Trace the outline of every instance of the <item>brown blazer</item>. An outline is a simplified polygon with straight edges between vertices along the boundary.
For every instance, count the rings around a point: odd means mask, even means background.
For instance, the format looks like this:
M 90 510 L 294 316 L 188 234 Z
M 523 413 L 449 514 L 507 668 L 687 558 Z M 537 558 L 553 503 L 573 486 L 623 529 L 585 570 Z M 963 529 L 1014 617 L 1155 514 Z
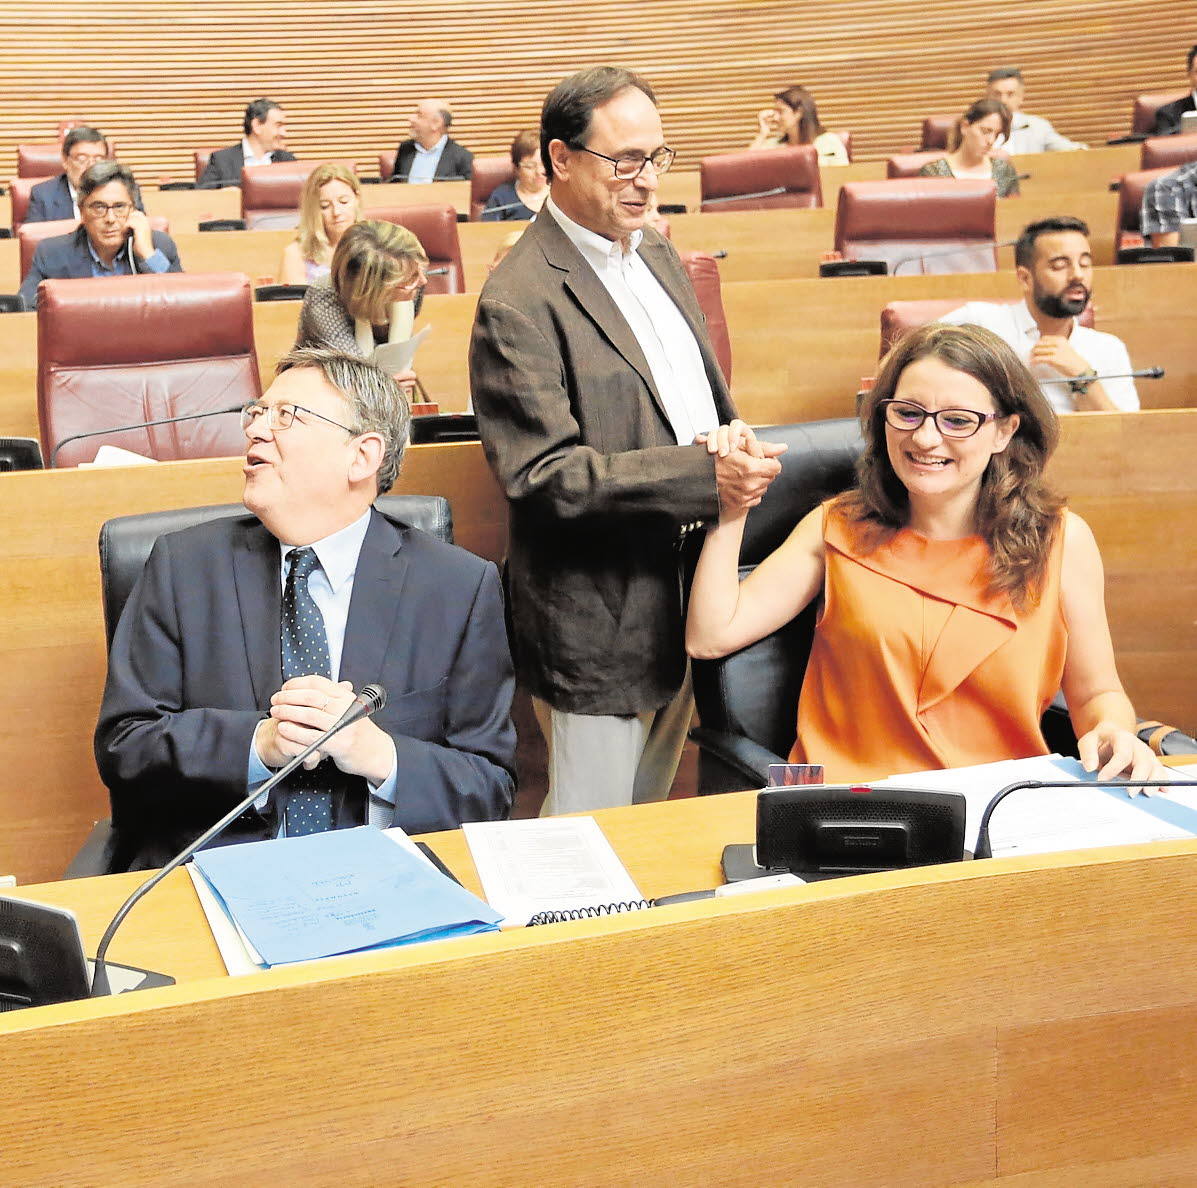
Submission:
M 473 405 L 487 457 L 509 501 L 508 615 L 518 677 L 524 686 L 559 710 L 588 714 L 629 714 L 658 708 L 674 696 L 684 675 L 683 618 L 677 547 L 681 526 L 718 515 L 714 462 L 703 447 L 676 444 L 643 352 L 606 289 L 548 211 L 531 224 L 482 289 L 472 337 L 470 363 Z M 735 414 L 705 328 L 703 315 L 676 252 L 666 239 L 648 228 L 640 248 L 641 256 L 684 314 L 698 341 L 722 423 Z

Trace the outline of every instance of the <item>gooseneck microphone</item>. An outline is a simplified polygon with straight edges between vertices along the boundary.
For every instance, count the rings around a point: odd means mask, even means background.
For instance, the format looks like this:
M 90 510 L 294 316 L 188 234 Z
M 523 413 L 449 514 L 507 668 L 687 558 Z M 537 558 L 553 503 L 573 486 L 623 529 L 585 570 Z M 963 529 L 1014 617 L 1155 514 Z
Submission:
M 363 688 L 343 715 L 313 742 L 264 782 L 133 892 L 116 913 L 100 940 L 94 961 L 92 997 L 104 997 L 111 994 L 105 961 L 107 950 L 118 928 L 134 906 L 167 875 L 185 862 L 197 851 L 221 833 L 225 828 L 263 796 L 268 794 L 309 756 L 338 732 L 384 707 L 388 698 L 385 689 L 376 683 Z
M 973 253 L 987 249 L 998 249 L 1014 245 L 1018 242 L 1017 238 L 1003 241 L 982 241 L 974 243 L 960 243 L 953 247 L 937 249 L 925 252 L 914 253 L 900 257 L 895 261 L 890 269 L 890 275 L 896 276 L 903 265 L 910 263 L 941 256 Z
M 54 468 L 59 451 L 68 444 L 81 440 L 162 425 L 201 419 L 213 416 L 227 415 L 241 412 L 243 406 L 239 404 L 233 406 L 207 411 L 164 418 L 137 423 L 95 430 L 69 436 L 57 442 L 50 455 L 48 464 L 49 468 Z
M 1089 384 L 1101 382 L 1110 379 L 1132 378 L 1137 379 L 1159 379 L 1165 377 L 1165 372 L 1163 368 L 1157 366 L 1124 373 L 1110 373 L 1087 375 L 1072 378 L 1066 377 L 1056 377 L 1038 378 L 1040 383 Z
M 989 825 L 992 814 L 1001 801 L 1013 792 L 1030 789 L 1058 788 L 1075 789 L 1104 788 L 1117 788 L 1125 790 L 1135 788 L 1154 788 L 1197 787 L 1197 779 L 1162 781 L 1156 780 L 1060 781 L 1021 781 L 1004 787 L 994 795 L 987 805 L 982 815 L 974 855 L 974 859 L 987 859 L 993 857 L 989 835 Z
M 755 192 L 727 195 L 702 199 L 702 206 L 718 205 L 731 202 L 771 197 L 787 193 L 785 186 L 779 186 L 771 189 Z

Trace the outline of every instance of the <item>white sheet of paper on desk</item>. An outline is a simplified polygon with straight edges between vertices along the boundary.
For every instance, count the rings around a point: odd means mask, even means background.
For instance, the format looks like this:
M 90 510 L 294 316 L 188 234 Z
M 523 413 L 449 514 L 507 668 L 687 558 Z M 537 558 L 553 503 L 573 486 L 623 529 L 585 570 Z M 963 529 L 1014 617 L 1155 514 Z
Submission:
M 640 899 L 640 892 L 593 817 L 564 817 L 500 822 L 468 823 L 462 826 L 488 902 L 504 916 L 504 924 L 522 924 L 539 912 L 569 910 Z
M 1077 788 L 1026 789 L 1011 793 L 993 813 L 990 829 L 993 856 L 1028 854 L 1186 838 L 1197 835 L 1197 797 L 1194 789 L 1180 789 L 1165 796 L 1130 797 L 1120 789 L 1084 788 L 1085 782 L 1093 779 L 1076 760 L 1055 755 L 1005 761 L 969 767 L 904 774 L 874 783 L 876 787 L 894 786 L 963 793 L 967 802 L 966 848 L 973 849 L 985 807 L 997 792 L 1014 782 L 1075 780 Z
M 426 325 L 417 333 L 404 341 L 382 344 L 375 348 L 371 360 L 389 374 L 393 375 L 411 369 L 418 349 L 431 330 L 431 325 Z
M 269 969 L 248 938 L 232 918 L 201 871 L 191 861 L 184 866 L 192 880 L 200 903 L 228 974 L 233 977 Z M 400 827 L 383 830 L 384 835 L 428 865 L 433 865 L 427 857 Z M 289 964 L 310 964 L 306 961 Z

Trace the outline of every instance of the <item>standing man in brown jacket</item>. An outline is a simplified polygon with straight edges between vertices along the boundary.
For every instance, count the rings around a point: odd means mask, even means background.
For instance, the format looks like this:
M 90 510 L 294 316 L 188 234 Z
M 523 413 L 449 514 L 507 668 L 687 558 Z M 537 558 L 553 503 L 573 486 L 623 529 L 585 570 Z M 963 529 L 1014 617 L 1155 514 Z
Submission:
M 487 456 L 510 502 L 509 616 L 518 677 L 530 691 L 549 746 L 549 794 L 544 813 L 576 811 L 666 798 L 674 776 L 692 709 L 684 648 L 679 563 L 687 531 L 726 504 L 753 505 L 779 471 L 774 452 L 737 422 L 731 438 L 746 437 L 748 448 L 710 453 L 702 441 L 735 416 L 692 289 L 672 245 L 645 224 L 649 199 L 674 156 L 666 145 L 653 91 L 644 79 L 624 70 L 599 66 L 568 77 L 548 95 L 541 116 L 541 153 L 552 186 L 543 210 L 487 281 L 481 295 L 469 354 L 473 403 Z

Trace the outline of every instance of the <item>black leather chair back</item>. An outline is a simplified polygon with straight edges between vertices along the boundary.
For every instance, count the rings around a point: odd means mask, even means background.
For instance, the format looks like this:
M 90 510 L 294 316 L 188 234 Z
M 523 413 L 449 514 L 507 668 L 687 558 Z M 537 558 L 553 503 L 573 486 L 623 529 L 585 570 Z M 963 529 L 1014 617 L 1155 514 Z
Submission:
M 786 756 L 795 739 L 798 698 L 808 660 L 818 608 L 816 602 L 778 631 L 738 652 L 716 660 L 695 661 L 692 666 L 696 706 L 703 729 L 746 737 L 779 756 Z M 854 465 L 863 443 L 856 419 L 841 419 L 756 429 L 760 438 L 788 443 L 790 449 L 779 458 L 783 469 L 760 504 L 748 514 L 741 554 L 740 571 L 742 578 L 784 541 L 801 518 L 824 500 L 846 489 L 855 481 Z M 706 754 L 700 757 L 700 791 L 705 793 L 747 786 L 742 782 L 721 788 Z
M 107 643 L 110 647 L 120 615 L 143 569 L 155 541 L 161 535 L 217 519 L 248 515 L 241 503 L 193 508 L 176 509 L 115 518 L 104 523 L 100 531 L 99 544 L 103 602 Z M 382 495 L 374 502 L 378 510 L 389 517 L 425 531 L 450 544 L 454 540 L 451 507 L 445 497 L 417 495 Z

